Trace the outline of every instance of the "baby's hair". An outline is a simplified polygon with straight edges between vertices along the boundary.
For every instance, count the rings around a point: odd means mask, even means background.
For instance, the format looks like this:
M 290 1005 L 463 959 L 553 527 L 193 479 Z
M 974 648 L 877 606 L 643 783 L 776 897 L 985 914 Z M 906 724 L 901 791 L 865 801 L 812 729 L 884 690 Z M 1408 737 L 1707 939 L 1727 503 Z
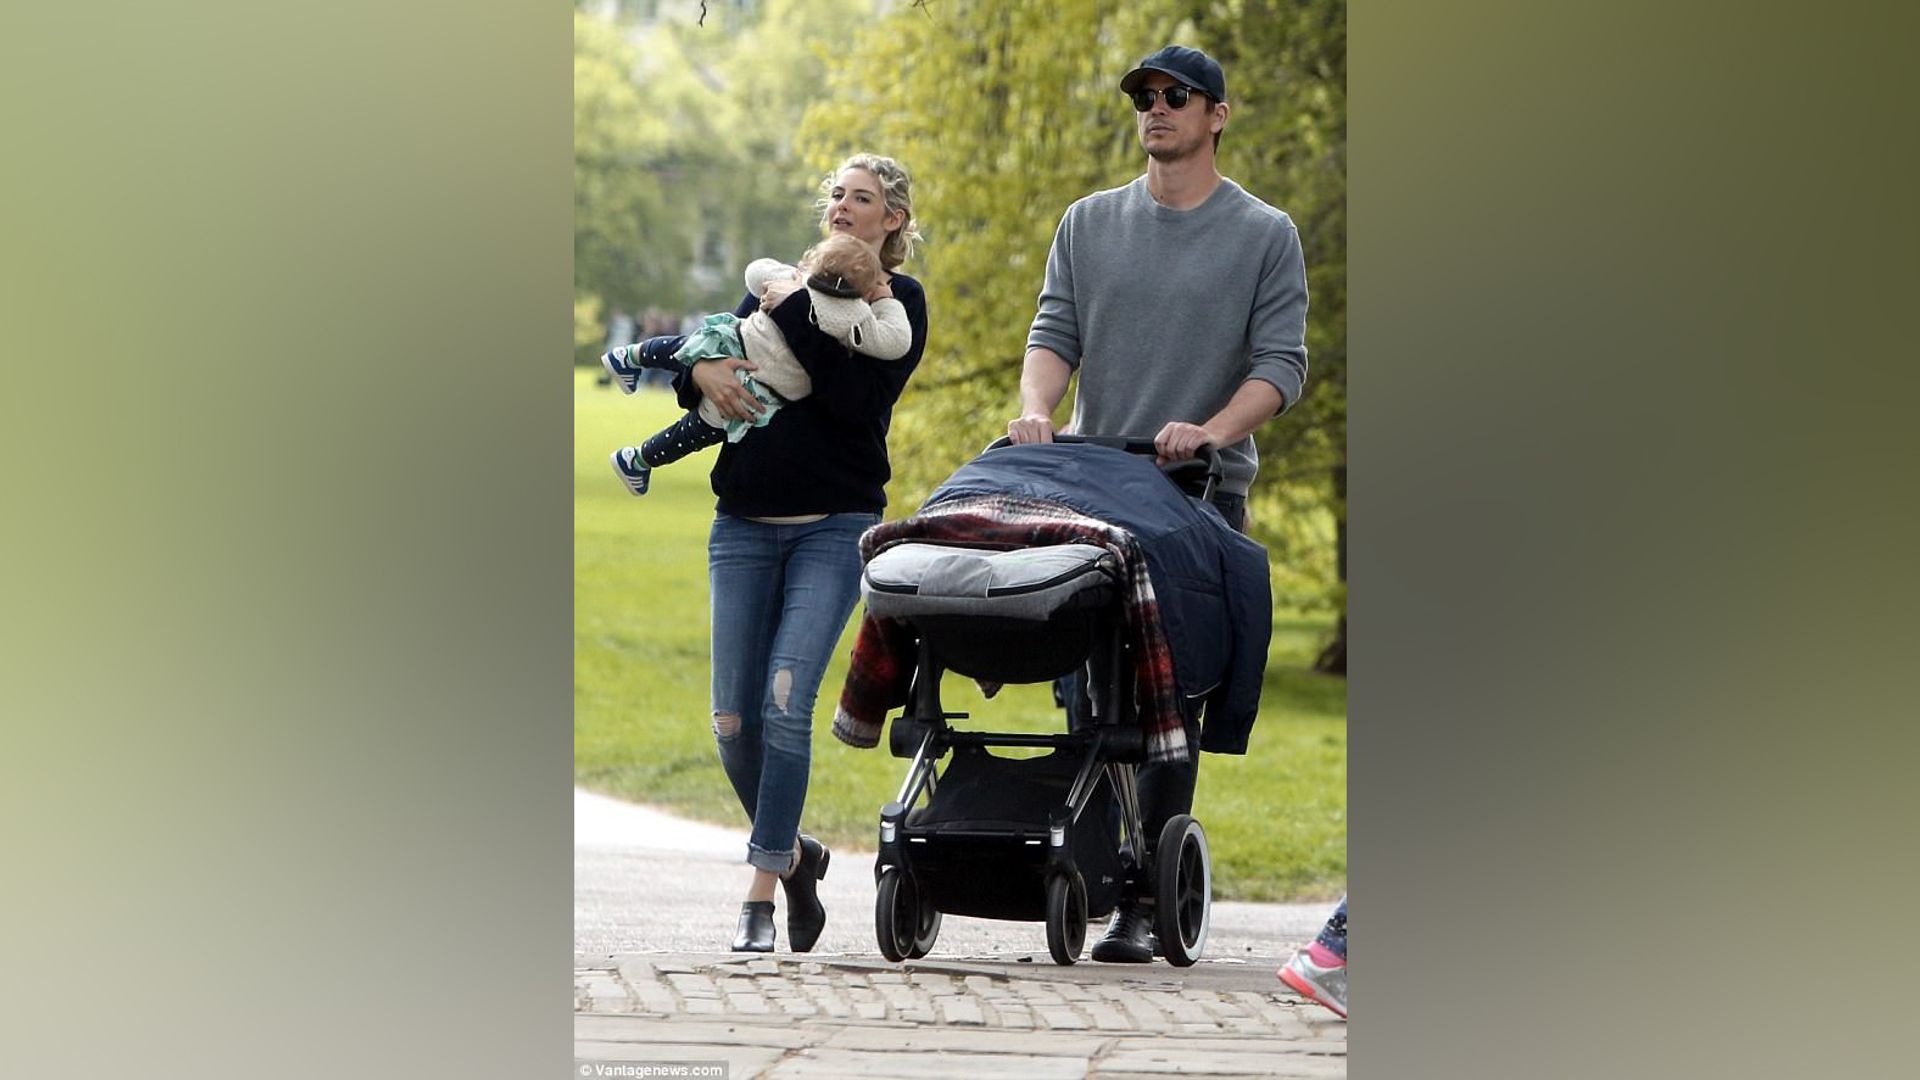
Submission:
M 880 257 L 868 245 L 849 234 L 837 233 L 825 238 L 808 249 L 801 257 L 799 265 L 802 270 L 810 272 L 822 272 L 839 275 L 863 294 L 876 284 L 882 272 Z

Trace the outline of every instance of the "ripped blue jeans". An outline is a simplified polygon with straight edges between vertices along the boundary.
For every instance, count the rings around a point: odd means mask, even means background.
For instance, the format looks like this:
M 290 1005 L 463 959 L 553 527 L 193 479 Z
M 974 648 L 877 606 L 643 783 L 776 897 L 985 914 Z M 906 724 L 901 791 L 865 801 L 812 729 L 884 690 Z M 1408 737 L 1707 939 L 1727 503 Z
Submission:
M 793 858 L 809 780 L 813 710 L 825 669 L 856 602 L 861 568 L 858 551 L 859 535 L 881 519 L 877 513 L 841 513 L 807 524 L 773 524 L 717 514 L 709 538 L 713 726 L 722 766 L 752 825 L 746 861 L 759 869 L 784 873 Z

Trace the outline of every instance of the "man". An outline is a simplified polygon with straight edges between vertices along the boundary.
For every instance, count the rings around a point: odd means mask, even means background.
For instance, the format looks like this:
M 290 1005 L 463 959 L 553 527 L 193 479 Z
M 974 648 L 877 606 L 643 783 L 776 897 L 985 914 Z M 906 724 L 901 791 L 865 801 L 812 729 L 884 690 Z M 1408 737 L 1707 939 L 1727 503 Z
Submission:
M 1251 433 L 1298 400 L 1306 374 L 1305 323 L 1307 292 L 1298 232 L 1289 218 L 1217 172 L 1216 151 L 1230 112 L 1222 68 L 1201 50 L 1169 45 L 1145 59 L 1119 83 L 1135 107 L 1138 139 L 1148 157 L 1146 174 L 1123 187 L 1089 195 L 1070 206 L 1056 231 L 1027 345 L 1020 387 L 1021 415 L 1007 426 L 1014 443 L 1050 442 L 1054 431 L 1051 418 L 1076 370 L 1079 376 L 1069 430 L 1088 435 L 1152 436 L 1162 462 L 1191 458 L 1204 443 L 1219 452 L 1225 473 L 1212 500 L 1230 526 L 1245 531 L 1247 492 L 1259 465 Z M 1168 818 L 1191 810 L 1198 760 L 1141 767 L 1139 774 L 1145 833 L 1151 844 Z M 1125 898 L 1091 956 L 1104 962 L 1147 962 L 1152 958 L 1152 897 Z M 1084 694 L 1073 684 L 1061 688 L 1076 725 Z

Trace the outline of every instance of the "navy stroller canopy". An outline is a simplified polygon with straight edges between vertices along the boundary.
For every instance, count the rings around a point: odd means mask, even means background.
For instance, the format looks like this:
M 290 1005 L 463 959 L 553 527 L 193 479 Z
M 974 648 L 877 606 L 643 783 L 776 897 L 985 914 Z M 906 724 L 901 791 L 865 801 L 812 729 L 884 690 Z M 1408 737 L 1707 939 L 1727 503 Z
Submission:
M 1229 527 L 1211 504 L 1183 493 L 1148 457 L 1091 441 L 999 446 L 962 465 L 927 498 L 921 510 L 962 498 L 997 496 L 1053 502 L 1130 532 L 1146 558 L 1181 693 L 1206 699 L 1201 750 L 1243 755 L 1257 711 L 1271 628 L 1271 592 L 1265 548 Z

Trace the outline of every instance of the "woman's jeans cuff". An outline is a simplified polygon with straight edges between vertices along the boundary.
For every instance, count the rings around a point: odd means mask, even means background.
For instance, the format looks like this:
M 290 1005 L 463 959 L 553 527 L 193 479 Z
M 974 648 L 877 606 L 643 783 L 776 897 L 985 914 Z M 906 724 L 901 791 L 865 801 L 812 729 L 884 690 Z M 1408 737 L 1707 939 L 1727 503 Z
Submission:
M 790 849 L 783 852 L 770 852 L 748 842 L 747 862 L 757 869 L 784 875 L 794 863 L 794 851 Z

